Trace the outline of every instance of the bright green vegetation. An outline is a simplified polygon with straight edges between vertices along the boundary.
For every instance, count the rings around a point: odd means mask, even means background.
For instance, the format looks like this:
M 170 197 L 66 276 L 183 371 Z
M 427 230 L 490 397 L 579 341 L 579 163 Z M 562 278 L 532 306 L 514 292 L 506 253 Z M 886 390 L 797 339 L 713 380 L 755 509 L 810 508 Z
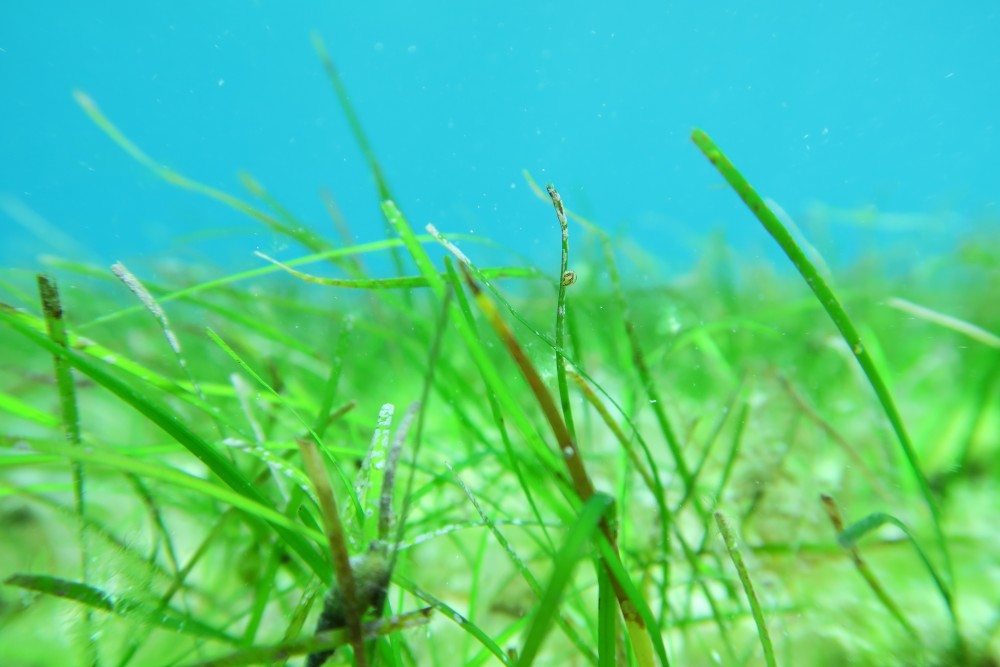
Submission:
M 0 653 L 8 664 L 195 665 L 295 664 L 336 647 L 333 663 L 420 665 L 840 665 L 994 665 L 1000 654 L 1000 540 L 996 536 L 1000 442 L 1000 256 L 992 239 L 971 239 L 955 252 L 891 270 L 871 258 L 831 274 L 811 248 L 791 234 L 704 132 L 692 138 L 778 244 L 792 263 L 774 267 L 707 242 L 703 262 L 681 280 L 634 279 L 657 262 L 573 213 L 554 188 L 533 188 L 563 254 L 558 267 L 480 266 L 472 239 L 414 226 L 392 195 L 334 68 L 320 46 L 319 52 L 376 180 L 388 240 L 366 245 L 335 241 L 298 220 L 248 176 L 248 200 L 201 185 L 147 157 L 80 92 L 80 105 L 112 140 L 167 181 L 238 209 L 299 246 L 302 255 L 283 264 L 263 255 L 255 270 L 227 276 L 205 267 L 136 271 L 49 260 L 48 279 L 5 272 L 0 320 L 0 526 Z M 387 257 L 396 275 L 378 278 L 366 268 L 372 256 Z M 323 606 L 328 632 L 313 634 Z

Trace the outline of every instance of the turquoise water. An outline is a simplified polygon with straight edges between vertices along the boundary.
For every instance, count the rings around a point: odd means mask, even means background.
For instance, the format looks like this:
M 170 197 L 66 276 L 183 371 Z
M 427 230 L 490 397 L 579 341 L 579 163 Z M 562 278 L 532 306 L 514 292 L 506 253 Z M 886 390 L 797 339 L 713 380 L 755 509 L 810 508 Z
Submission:
M 0 146 L 0 256 L 6 266 L 34 267 L 40 252 L 69 253 L 98 262 L 141 261 L 168 255 L 256 266 L 255 248 L 289 257 L 301 253 L 221 205 L 171 187 L 138 166 L 90 123 L 71 98 L 74 87 L 87 91 L 110 118 L 155 159 L 201 181 L 240 194 L 238 170 L 249 171 L 289 208 L 327 234 L 331 229 L 318 193 L 329 187 L 360 241 L 383 236 L 372 183 L 309 41 L 318 30 L 340 69 L 402 208 L 413 222 L 495 239 L 544 261 L 558 253 L 555 217 L 529 193 L 521 170 L 557 185 L 569 205 L 613 230 L 625 231 L 669 262 L 691 261 L 707 231 L 720 228 L 735 245 L 757 253 L 768 241 L 687 139 L 694 125 L 706 129 L 756 185 L 807 229 L 831 222 L 825 242 L 848 254 L 873 244 L 931 255 L 973 226 L 997 219 L 1000 87 L 1000 11 L 994 2 L 822 3 L 778 2 L 631 3 L 626 11 L 605 3 L 504 2 L 365 3 L 187 0 L 155 3 L 5 2 L 0 9 Z M 223 243 L 198 233 L 229 231 Z M 862 229 L 874 220 L 878 234 Z

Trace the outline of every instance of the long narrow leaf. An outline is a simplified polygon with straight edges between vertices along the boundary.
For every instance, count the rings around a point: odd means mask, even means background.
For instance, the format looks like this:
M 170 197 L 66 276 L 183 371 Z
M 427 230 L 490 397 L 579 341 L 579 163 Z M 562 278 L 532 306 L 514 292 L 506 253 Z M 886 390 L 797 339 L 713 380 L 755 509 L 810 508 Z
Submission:
M 600 529 L 601 518 L 614 507 L 614 499 L 604 494 L 596 493 L 589 498 L 583 506 L 562 547 L 555 557 L 555 565 L 551 578 L 535 614 L 534 620 L 529 629 L 518 663 L 518 667 L 528 667 L 534 662 L 545 636 L 555 621 L 565 588 L 570 582 L 575 564 L 586 554 L 586 547 L 593 542 Z
M 62 348 L 41 334 L 0 309 L 0 321 L 5 322 L 34 343 L 50 352 L 64 357 L 72 366 L 92 379 L 138 411 L 186 448 L 224 482 L 238 494 L 259 505 L 265 506 L 269 503 L 260 493 L 219 451 L 193 431 L 176 416 L 109 373 L 92 360 L 72 350 Z M 298 553 L 314 572 L 324 580 L 330 580 L 330 566 L 301 535 L 272 521 L 272 526 L 291 549 Z
M 938 543 L 949 577 L 953 580 L 951 557 L 941 523 L 940 511 L 903 421 L 887 386 L 859 335 L 855 325 L 826 281 L 775 214 L 756 191 L 705 132 L 696 128 L 691 135 L 692 140 L 775 240 L 805 280 L 841 334 L 871 384 L 882 407 L 896 434 L 908 464 L 918 484 L 921 493 L 930 512 Z

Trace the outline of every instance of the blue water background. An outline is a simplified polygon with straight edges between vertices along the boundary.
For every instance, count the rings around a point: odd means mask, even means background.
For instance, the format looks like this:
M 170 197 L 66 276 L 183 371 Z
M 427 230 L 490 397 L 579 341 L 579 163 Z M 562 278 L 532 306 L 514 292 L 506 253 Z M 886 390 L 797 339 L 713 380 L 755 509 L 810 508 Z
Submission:
M 155 160 L 209 185 L 249 199 L 237 175 L 247 170 L 291 210 L 332 239 L 334 233 L 318 193 L 329 187 L 360 242 L 384 237 L 375 188 L 310 42 L 312 30 L 323 36 L 351 94 L 401 208 L 413 223 L 490 238 L 549 264 L 558 254 L 558 230 L 551 210 L 529 193 L 521 170 L 558 186 L 569 206 L 641 245 L 678 272 L 700 257 L 710 230 L 721 230 L 735 247 L 753 258 L 770 242 L 688 139 L 693 126 L 708 131 L 755 184 L 811 233 L 827 255 L 846 259 L 873 248 L 902 263 L 937 254 L 968 232 L 997 220 L 1000 85 L 1000 20 L 995 2 L 502 2 L 298 2 L 214 0 L 136 3 L 12 1 L 0 5 L 0 259 L 5 267 L 35 268 L 40 253 L 62 254 L 105 264 L 121 259 L 135 264 L 172 256 L 242 268 L 260 265 L 255 248 L 289 259 L 305 252 L 216 202 L 168 185 L 132 160 L 89 121 L 71 97 L 73 89 L 85 90 L 123 131 Z

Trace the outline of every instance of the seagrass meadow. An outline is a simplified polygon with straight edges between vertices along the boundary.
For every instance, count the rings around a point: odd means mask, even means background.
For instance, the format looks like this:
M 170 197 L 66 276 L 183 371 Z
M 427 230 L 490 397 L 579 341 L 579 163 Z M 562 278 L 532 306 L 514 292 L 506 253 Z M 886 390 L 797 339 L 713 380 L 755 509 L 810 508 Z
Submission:
M 280 259 L 261 253 L 254 269 L 234 274 L 208 265 L 92 266 L 72 257 L 44 257 L 37 275 L 6 270 L 0 282 L 0 576 L 0 653 L 4 665 L 620 665 L 996 665 L 1000 655 L 1000 540 L 996 535 L 1000 438 L 1000 255 L 996 232 L 972 231 L 956 249 L 889 268 L 876 255 L 828 268 L 823 253 L 781 220 L 744 177 L 766 186 L 750 155 L 727 157 L 704 131 L 692 132 L 691 164 L 709 162 L 726 187 L 705 192 L 745 201 L 745 224 L 758 226 L 781 251 L 781 264 L 743 255 L 720 240 L 706 240 L 701 262 L 681 278 L 656 278 L 663 265 L 641 250 L 642 239 L 611 237 L 558 193 L 524 175 L 562 261 L 534 267 L 501 248 L 406 218 L 406 202 L 394 198 L 335 68 L 318 43 L 320 57 L 371 171 L 386 239 L 361 245 L 351 240 L 350 221 L 301 222 L 249 176 L 242 194 L 222 192 L 156 162 L 83 91 L 75 99 L 108 141 L 176 187 L 204 195 L 205 207 L 233 207 L 290 245 Z

